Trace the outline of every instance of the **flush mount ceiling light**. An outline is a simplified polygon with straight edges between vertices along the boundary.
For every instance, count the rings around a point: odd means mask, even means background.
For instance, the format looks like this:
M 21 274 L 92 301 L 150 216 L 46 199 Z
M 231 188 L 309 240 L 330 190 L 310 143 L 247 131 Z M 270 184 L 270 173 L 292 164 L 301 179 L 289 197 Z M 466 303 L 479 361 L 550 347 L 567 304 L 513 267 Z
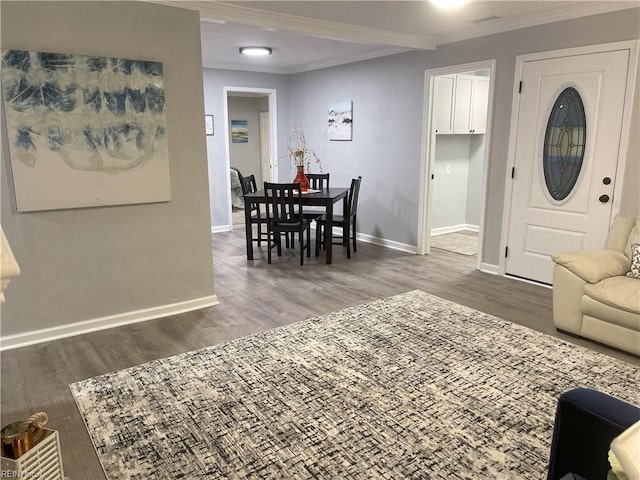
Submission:
M 256 46 L 248 46 L 246 47 L 242 47 L 239 49 L 239 53 L 244 55 L 255 56 L 267 56 L 272 54 L 272 50 L 270 47 Z
M 471 0 L 430 0 L 431 3 L 437 7 L 445 9 L 452 9 L 457 8 L 469 2 Z

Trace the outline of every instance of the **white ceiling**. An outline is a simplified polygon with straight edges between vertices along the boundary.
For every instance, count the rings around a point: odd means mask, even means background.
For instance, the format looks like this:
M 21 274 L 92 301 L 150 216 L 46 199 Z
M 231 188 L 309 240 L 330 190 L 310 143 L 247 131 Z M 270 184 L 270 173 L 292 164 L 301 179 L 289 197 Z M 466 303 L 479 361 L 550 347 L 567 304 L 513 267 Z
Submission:
M 638 7 L 640 1 L 577 0 L 569 1 L 541 0 L 512 0 L 508 1 L 476 0 L 456 10 L 446 11 L 436 8 L 426 0 L 358 1 L 339 0 L 327 1 L 308 0 L 298 1 L 157 1 L 156 2 L 200 11 L 203 67 L 290 74 L 377 57 L 414 49 L 434 49 L 439 45 L 520 28 L 612 11 Z M 259 58 L 242 56 L 237 52 L 240 46 L 262 45 L 274 48 L 272 56 Z

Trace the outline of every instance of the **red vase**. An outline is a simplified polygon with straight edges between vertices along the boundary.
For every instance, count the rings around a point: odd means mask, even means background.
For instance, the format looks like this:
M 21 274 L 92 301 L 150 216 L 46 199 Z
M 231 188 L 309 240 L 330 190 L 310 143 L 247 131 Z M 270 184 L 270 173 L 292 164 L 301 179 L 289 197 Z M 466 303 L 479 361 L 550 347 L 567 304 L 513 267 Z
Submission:
M 309 190 L 309 184 L 308 179 L 305 174 L 304 171 L 304 166 L 297 166 L 297 173 L 293 181 L 293 183 L 300 183 L 302 192 L 305 192 Z

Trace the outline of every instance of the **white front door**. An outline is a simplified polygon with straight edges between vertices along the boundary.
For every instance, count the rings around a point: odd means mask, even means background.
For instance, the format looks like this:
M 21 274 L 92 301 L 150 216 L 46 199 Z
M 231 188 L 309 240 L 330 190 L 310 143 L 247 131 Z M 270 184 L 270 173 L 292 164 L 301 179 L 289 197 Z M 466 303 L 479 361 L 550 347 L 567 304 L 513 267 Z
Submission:
M 603 248 L 612 214 L 612 201 L 620 144 L 629 58 L 629 50 L 613 51 L 523 62 L 517 123 L 511 206 L 505 270 L 507 274 L 549 284 L 553 281 L 551 255 L 564 251 Z

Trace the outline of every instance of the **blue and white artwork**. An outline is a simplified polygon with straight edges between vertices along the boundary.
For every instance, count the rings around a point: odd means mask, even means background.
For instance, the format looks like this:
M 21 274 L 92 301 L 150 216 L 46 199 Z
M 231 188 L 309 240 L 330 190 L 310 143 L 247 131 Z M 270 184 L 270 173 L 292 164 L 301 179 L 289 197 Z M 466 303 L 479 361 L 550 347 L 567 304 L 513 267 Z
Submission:
M 30 211 L 167 201 L 171 199 L 163 69 L 159 62 L 57 53 L 33 52 L 21 50 L 2 50 L 1 80 L 13 177 L 18 211 Z
M 329 104 L 328 131 L 328 136 L 329 140 L 348 141 L 352 141 L 352 122 L 353 118 L 352 111 L 352 101 L 346 101 L 330 105 Z

